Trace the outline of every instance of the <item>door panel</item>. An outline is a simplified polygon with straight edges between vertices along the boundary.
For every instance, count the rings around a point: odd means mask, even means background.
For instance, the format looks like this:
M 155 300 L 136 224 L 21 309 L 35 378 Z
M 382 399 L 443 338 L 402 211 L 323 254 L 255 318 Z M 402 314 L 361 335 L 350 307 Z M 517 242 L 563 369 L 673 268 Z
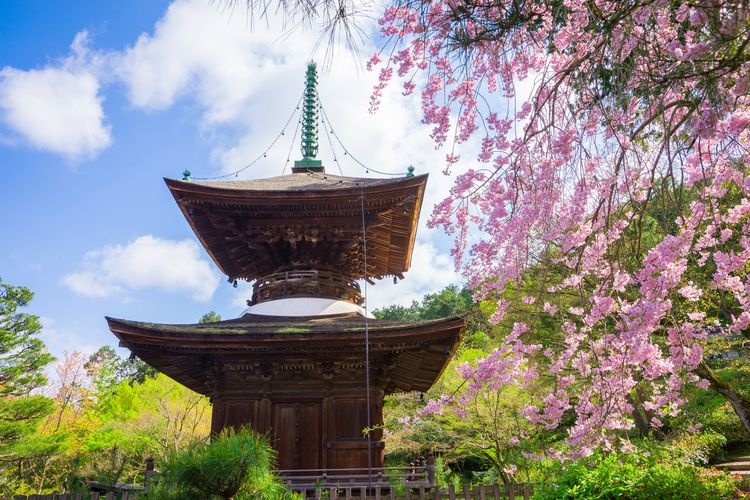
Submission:
M 367 427 L 367 400 L 363 398 L 341 398 L 330 401 L 328 418 L 326 463 L 326 467 L 333 468 L 366 468 L 368 464 L 368 441 L 363 432 Z M 371 446 L 371 457 L 370 464 L 374 467 L 383 467 L 383 455 L 382 430 L 377 429 L 370 432 Z M 373 401 L 371 408 L 371 426 L 377 426 L 382 424 L 381 405 L 380 401 Z
M 321 467 L 321 407 L 319 403 L 275 403 L 273 407 L 273 437 L 274 447 L 278 454 L 277 461 L 279 469 L 316 469 Z

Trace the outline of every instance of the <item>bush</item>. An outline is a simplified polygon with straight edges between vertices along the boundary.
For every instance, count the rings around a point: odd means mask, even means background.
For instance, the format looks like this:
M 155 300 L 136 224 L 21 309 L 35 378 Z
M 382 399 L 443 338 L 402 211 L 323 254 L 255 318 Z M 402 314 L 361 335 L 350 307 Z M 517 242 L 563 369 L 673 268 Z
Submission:
M 696 433 L 686 433 L 680 435 L 669 442 L 670 447 L 673 451 L 673 455 L 678 459 L 683 459 L 694 465 L 700 465 L 705 466 L 712 462 L 715 462 L 724 457 L 724 449 L 727 443 L 727 437 L 714 431 L 709 430 Z
M 727 440 L 727 447 L 731 448 L 750 439 L 750 435 L 725 397 L 712 390 L 705 390 L 691 387 L 686 390 L 685 396 L 686 402 L 682 409 L 682 415 L 676 418 L 676 422 L 699 422 L 705 430 L 711 430 L 724 436 Z M 750 370 L 736 370 L 716 368 L 716 374 L 726 381 L 730 381 L 742 394 L 750 394 Z
M 668 455 L 655 456 L 648 452 L 640 452 L 629 454 L 616 454 L 604 455 L 600 453 L 577 462 L 565 464 L 556 463 L 549 466 L 548 479 L 534 489 L 534 499 L 604 499 L 617 498 L 640 499 L 694 499 L 698 500 L 728 498 L 732 496 L 736 489 L 735 484 L 728 474 L 714 469 L 704 469 L 684 462 L 669 460 Z
M 195 443 L 184 450 L 175 453 L 168 459 L 156 481 L 147 491 L 146 498 L 163 499 L 206 498 L 239 499 L 262 498 L 267 499 L 284 498 L 288 496 L 284 487 L 273 474 L 271 470 L 274 458 L 274 453 L 266 438 L 257 434 L 246 428 L 242 428 L 236 431 L 230 428 L 224 430 L 208 443 Z

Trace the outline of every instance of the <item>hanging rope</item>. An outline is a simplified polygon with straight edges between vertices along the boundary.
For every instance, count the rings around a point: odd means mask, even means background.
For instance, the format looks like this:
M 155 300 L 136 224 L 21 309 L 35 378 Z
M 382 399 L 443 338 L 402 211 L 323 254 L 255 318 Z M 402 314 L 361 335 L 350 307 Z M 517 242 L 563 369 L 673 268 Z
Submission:
M 326 134 L 330 129 L 330 132 L 344 152 L 344 156 L 348 156 L 368 173 L 372 172 L 383 175 L 404 177 L 408 172 L 385 172 L 374 169 L 367 166 L 357 158 L 346 148 L 334 129 L 329 119 L 320 99 L 319 98 L 321 113 L 321 118 L 324 122 L 323 125 L 326 126 Z
M 369 332 L 367 294 L 367 278 L 364 281 L 364 309 L 365 357 L 365 374 L 366 390 L 367 448 L 368 480 L 368 491 L 371 487 L 372 479 L 372 463 L 371 424 L 371 403 L 370 380 L 369 340 Z M 360 185 L 361 216 L 362 222 L 363 248 L 364 270 L 365 279 L 367 276 L 368 271 L 367 260 L 367 241 L 365 215 L 365 207 L 364 203 L 365 199 L 362 185 Z
M 302 122 L 302 118 L 301 115 L 297 123 L 292 141 L 291 141 L 287 156 L 281 175 L 284 175 L 287 167 L 291 160 L 291 153 L 293 148 L 296 141 L 297 133 L 299 132 Z
M 300 109 L 300 105 L 304 96 L 304 93 L 298 101 L 294 109 L 284 125 L 280 133 L 276 136 L 268 147 L 255 159 L 238 170 L 222 175 L 210 177 L 189 177 L 189 171 L 187 176 L 193 180 L 215 180 L 239 176 L 237 175 L 251 167 L 263 158 L 266 158 L 268 152 L 272 149 L 282 136 L 284 136 L 287 128 L 296 114 Z M 295 139 L 296 137 L 296 129 L 295 131 Z M 292 142 L 294 144 L 294 138 Z
M 329 132 L 329 128 L 323 120 L 322 115 L 322 106 L 320 106 L 321 112 L 321 124 L 325 131 L 331 151 L 333 154 L 333 160 L 342 176 L 344 175 L 343 171 L 339 162 L 337 156 L 334 145 L 331 139 L 331 136 Z M 331 127 L 331 132 L 333 131 Z
M 320 98 L 318 98 L 321 125 L 325 128 L 326 136 L 333 155 L 333 160 L 337 167 L 341 175 L 344 175 L 342 167 L 335 149 L 334 142 L 331 137 L 333 137 L 345 156 L 349 157 L 367 173 L 371 172 L 382 175 L 395 177 L 408 175 L 408 172 L 386 172 L 371 168 L 366 165 L 356 157 L 347 149 L 333 127 Z M 266 157 L 271 150 L 285 134 L 293 118 L 297 115 L 301 108 L 301 104 L 304 98 L 304 93 L 303 93 L 279 134 L 273 140 L 265 150 L 256 158 L 239 169 L 229 173 L 216 176 L 204 177 L 191 177 L 190 172 L 187 170 L 183 173 L 185 181 L 189 179 L 202 181 L 217 180 L 233 177 L 237 177 L 241 173 L 255 165 L 259 161 Z M 282 176 L 286 171 L 286 169 L 291 160 L 291 153 L 296 142 L 296 138 L 301 125 L 302 117 L 300 112 L 299 117 L 282 172 Z

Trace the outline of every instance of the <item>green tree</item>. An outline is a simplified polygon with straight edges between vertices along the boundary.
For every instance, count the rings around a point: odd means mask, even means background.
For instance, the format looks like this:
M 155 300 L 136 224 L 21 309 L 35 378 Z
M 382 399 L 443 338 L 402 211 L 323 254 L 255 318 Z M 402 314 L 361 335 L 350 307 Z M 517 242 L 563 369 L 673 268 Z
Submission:
M 284 498 L 285 489 L 272 474 L 271 469 L 274 459 L 274 452 L 267 439 L 246 428 L 237 429 L 227 428 L 209 442 L 198 442 L 187 448 L 172 455 L 163 468 L 159 481 L 152 491 L 147 492 L 148 498 L 220 498 L 224 499 L 243 498 Z
M 462 316 L 467 320 L 468 330 L 472 332 L 486 332 L 490 330 L 490 325 L 487 319 L 487 311 L 483 310 L 483 305 L 474 301 L 470 290 L 466 287 L 460 288 L 455 285 L 450 285 L 438 292 L 425 295 L 420 302 L 415 301 L 409 306 L 393 305 L 376 310 L 372 313 L 379 319 L 410 322 L 415 321 L 438 319 L 453 316 Z
M 43 418 L 53 412 L 54 407 L 52 399 L 31 392 L 47 384 L 44 369 L 54 358 L 48 353 L 42 340 L 37 337 L 41 330 L 39 317 L 19 311 L 31 301 L 33 294 L 28 288 L 9 285 L 0 280 L 0 473 L 3 493 L 19 488 L 30 487 L 25 480 L 24 463 L 31 459 L 53 453 L 61 447 L 62 435 L 41 435 L 37 433 L 38 425 Z
M 46 384 L 44 368 L 55 359 L 48 353 L 42 340 L 37 337 L 41 330 L 41 325 L 37 316 L 21 312 L 18 309 L 27 305 L 33 299 L 33 294 L 28 288 L 9 285 L 0 279 L 0 395 L 4 397 L 15 397 L 28 396 L 33 390 Z
M 200 325 L 201 324 L 218 322 L 222 320 L 221 316 L 217 313 L 214 311 L 210 311 L 201 316 L 199 320 Z
M 99 391 L 102 392 L 124 381 L 131 383 L 137 382 L 142 383 L 148 378 L 154 378 L 157 374 L 156 370 L 135 356 L 123 360 L 111 346 L 103 346 L 90 356 L 84 366 Z

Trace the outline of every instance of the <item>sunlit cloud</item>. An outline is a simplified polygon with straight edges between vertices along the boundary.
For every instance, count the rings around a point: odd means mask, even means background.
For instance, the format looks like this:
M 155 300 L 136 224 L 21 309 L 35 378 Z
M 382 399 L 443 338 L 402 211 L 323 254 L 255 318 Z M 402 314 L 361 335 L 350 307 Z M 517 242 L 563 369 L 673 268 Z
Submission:
M 210 300 L 219 285 L 219 276 L 213 271 L 209 262 L 201 257 L 201 249 L 193 240 L 172 241 L 159 239 L 152 236 L 141 236 L 126 245 L 111 245 L 89 252 L 84 256 L 83 270 L 63 276 L 62 282 L 75 293 L 92 298 L 106 298 L 116 296 L 126 297 L 129 291 L 144 288 L 153 288 L 172 293 L 182 293 L 190 295 L 193 300 L 204 302 Z
M 105 119 L 100 83 L 95 71 L 96 64 L 91 60 L 87 47 L 87 34 L 83 32 L 78 34 L 71 47 L 72 53 L 68 58 L 39 69 L 24 70 L 8 67 L 0 68 L 0 120 L 8 130 L 3 136 L 3 143 L 23 142 L 35 148 L 60 154 L 73 162 L 93 157 L 109 146 L 112 140 L 110 128 Z

